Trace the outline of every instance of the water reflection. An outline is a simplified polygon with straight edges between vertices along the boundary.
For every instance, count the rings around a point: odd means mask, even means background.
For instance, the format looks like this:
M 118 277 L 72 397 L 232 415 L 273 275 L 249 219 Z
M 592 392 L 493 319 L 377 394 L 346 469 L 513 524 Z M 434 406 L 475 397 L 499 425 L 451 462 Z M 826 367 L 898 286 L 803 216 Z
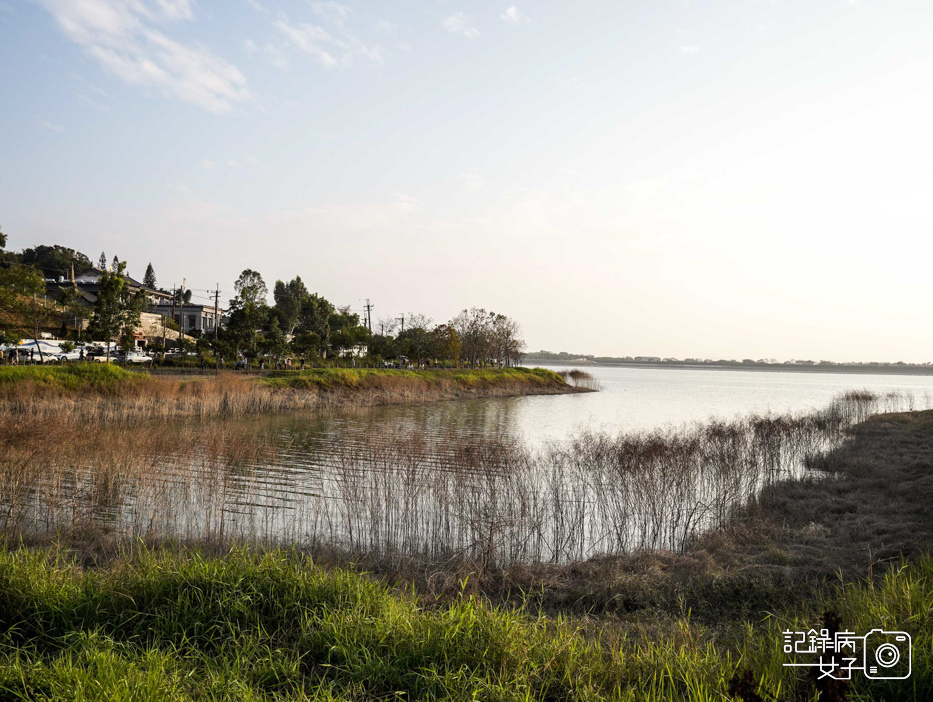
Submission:
M 918 399 L 906 394 L 853 394 L 822 411 L 790 417 L 751 417 L 684 428 L 620 434 L 592 430 L 574 432 L 558 441 L 523 440 L 528 400 L 566 398 L 532 398 L 440 403 L 415 407 L 389 407 L 326 415 L 304 413 L 230 421 L 192 422 L 119 428 L 46 444 L 50 452 L 6 456 L 3 477 L 3 529 L 36 532 L 99 530 L 134 536 L 256 541 L 338 547 L 355 552 L 443 559 L 465 558 L 484 563 L 558 562 L 641 548 L 680 549 L 701 531 L 721 525 L 735 505 L 743 504 L 769 482 L 799 474 L 806 459 L 839 443 L 847 426 L 877 411 L 918 407 Z

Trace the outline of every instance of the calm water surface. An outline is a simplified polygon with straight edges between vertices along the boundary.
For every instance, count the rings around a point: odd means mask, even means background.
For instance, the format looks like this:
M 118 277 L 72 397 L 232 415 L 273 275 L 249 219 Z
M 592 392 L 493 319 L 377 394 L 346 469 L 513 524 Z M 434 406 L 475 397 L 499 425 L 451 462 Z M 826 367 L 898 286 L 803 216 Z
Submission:
M 601 392 L 430 403 L 418 406 L 383 407 L 327 414 L 299 413 L 204 423 L 179 423 L 164 455 L 154 456 L 137 478 L 122 480 L 90 471 L 56 483 L 36 522 L 53 531 L 74 515 L 63 507 L 86 500 L 94 521 L 124 533 L 216 538 L 242 537 L 314 544 L 336 544 L 363 552 L 420 554 L 443 559 L 461 554 L 503 562 L 564 561 L 646 547 L 678 549 L 698 532 L 724 522 L 733 506 L 743 504 L 771 481 L 801 474 L 808 458 L 836 444 L 843 434 L 813 421 L 738 421 L 712 430 L 702 429 L 659 441 L 597 437 L 572 445 L 567 440 L 586 430 L 604 430 L 612 436 L 662 429 L 699 427 L 709 422 L 756 415 L 808 414 L 823 409 L 844 392 L 866 390 L 888 399 L 864 412 L 930 408 L 933 404 L 933 377 L 656 369 L 608 367 L 587 369 L 601 385 Z M 204 436 L 219 433 L 227 449 L 216 453 Z M 234 445 L 259 447 L 255 455 L 236 459 Z
M 808 412 L 825 408 L 836 397 L 851 390 L 868 390 L 878 394 L 898 393 L 914 397 L 917 408 L 933 406 L 933 376 L 914 376 L 661 369 L 613 367 L 584 368 L 600 382 L 600 392 L 569 395 L 482 399 L 433 403 L 420 406 L 385 407 L 324 418 L 299 415 L 272 418 L 269 423 L 294 438 L 303 435 L 331 435 L 373 423 L 395 425 L 401 430 L 420 430 L 432 435 L 447 431 L 506 434 L 539 446 L 546 441 L 566 439 L 584 428 L 617 431 L 644 430 L 704 422 L 713 418 L 728 419 L 751 413 L 772 414 Z M 569 365 L 550 369 L 567 370 Z

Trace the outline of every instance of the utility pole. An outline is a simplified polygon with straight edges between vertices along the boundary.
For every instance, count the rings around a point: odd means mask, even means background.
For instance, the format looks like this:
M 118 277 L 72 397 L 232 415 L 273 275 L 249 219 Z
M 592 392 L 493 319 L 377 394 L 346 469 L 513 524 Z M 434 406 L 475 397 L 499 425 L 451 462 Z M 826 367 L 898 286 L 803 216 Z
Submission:
M 184 296 L 186 289 L 186 278 L 183 278 L 182 286 L 179 292 L 179 328 L 180 332 L 179 341 L 179 346 L 181 346 L 181 337 L 185 332 L 185 309 Z
M 172 317 L 172 321 L 174 321 L 175 314 L 176 296 L 176 289 L 173 284 L 172 301 L 172 308 L 171 313 Z M 165 338 L 163 338 L 163 350 L 165 347 Z
M 218 311 L 219 307 L 219 285 L 218 283 L 215 292 L 214 319 L 214 337 L 215 341 L 218 337 L 219 321 L 219 315 Z
M 366 304 L 364 308 L 366 311 L 367 326 L 371 334 L 372 332 L 371 313 L 373 306 L 370 302 L 369 298 L 366 299 Z
M 404 333 L 405 317 L 403 313 L 400 318 L 398 318 L 401 323 L 401 333 Z

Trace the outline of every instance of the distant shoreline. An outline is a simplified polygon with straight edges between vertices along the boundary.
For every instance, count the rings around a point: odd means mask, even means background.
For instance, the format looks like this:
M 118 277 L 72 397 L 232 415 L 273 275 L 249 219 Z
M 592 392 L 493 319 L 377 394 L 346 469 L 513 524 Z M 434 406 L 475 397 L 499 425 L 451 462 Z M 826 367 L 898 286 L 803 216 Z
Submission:
M 933 376 L 933 367 L 911 366 L 902 367 L 888 365 L 868 366 L 822 365 L 749 364 L 724 365 L 720 364 L 693 364 L 669 362 L 665 363 L 638 363 L 634 362 L 600 363 L 589 361 L 576 361 L 533 359 L 525 359 L 526 365 L 543 365 L 589 367 L 601 367 L 674 370 L 736 371 L 753 372 L 816 373 L 890 375 Z

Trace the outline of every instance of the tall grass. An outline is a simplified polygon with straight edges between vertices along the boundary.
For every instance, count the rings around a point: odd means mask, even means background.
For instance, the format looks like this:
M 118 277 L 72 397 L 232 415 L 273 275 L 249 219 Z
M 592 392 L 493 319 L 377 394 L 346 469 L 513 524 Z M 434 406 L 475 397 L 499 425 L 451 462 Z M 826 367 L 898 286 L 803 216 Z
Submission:
M 88 363 L 49 367 L 0 367 L 0 417 L 21 416 L 33 421 L 45 419 L 83 424 L 102 422 L 130 422 L 145 419 L 171 420 L 180 417 L 236 417 L 293 410 L 425 402 L 466 397 L 488 397 L 580 391 L 565 384 L 559 376 L 546 370 L 521 368 L 449 371 L 414 371 L 343 369 L 275 372 L 261 378 L 233 372 L 193 379 L 133 372 L 109 365 Z
M 563 369 L 555 371 L 566 383 L 571 384 L 575 387 L 596 391 L 600 390 L 600 384 L 590 373 L 577 369 L 570 369 L 568 370 Z
M 269 545 L 291 543 L 316 549 L 337 548 L 352 556 L 376 555 L 402 563 L 414 558 L 437 564 L 464 564 L 481 573 L 525 563 L 561 563 L 648 549 L 684 550 L 702 533 L 725 525 L 736 507 L 749 503 L 765 486 L 810 472 L 808 464 L 820 465 L 819 475 L 832 466 L 815 459 L 842 442 L 849 427 L 881 409 L 911 404 L 908 399 L 850 393 L 819 413 L 783 417 L 753 416 L 681 429 L 616 435 L 584 431 L 569 441 L 534 449 L 505 437 L 454 434 L 426 435 L 379 425 L 357 424 L 301 450 L 314 453 L 309 469 L 290 466 L 289 447 L 241 422 L 193 423 L 179 426 L 159 424 L 86 428 L 75 424 L 23 422 L 0 434 L 0 530 L 9 537 L 96 536 L 108 538 L 191 539 L 217 543 L 247 541 Z
M 21 550 L 0 554 L 0 694 L 9 699 L 155 700 L 342 700 L 346 699 L 495 700 L 725 700 L 744 681 L 744 699 L 814 700 L 818 695 L 815 681 L 802 669 L 783 666 L 792 660 L 781 651 L 782 630 L 813 628 L 827 609 L 838 613 L 843 625 L 860 633 L 879 625 L 908 631 L 914 638 L 913 676 L 903 681 L 854 680 L 850 700 L 922 700 L 933 694 L 933 562 L 927 558 L 891 571 L 881 582 L 852 584 L 759 621 L 727 621 L 710 630 L 691 621 L 688 613 L 655 626 L 546 618 L 530 610 L 502 610 L 465 594 L 442 606 L 428 608 L 409 595 L 394 593 L 384 585 L 344 571 L 323 571 L 294 552 L 257 553 L 238 548 L 221 558 L 204 557 L 194 550 L 180 553 L 137 550 L 107 569 L 87 571 L 57 552 Z

